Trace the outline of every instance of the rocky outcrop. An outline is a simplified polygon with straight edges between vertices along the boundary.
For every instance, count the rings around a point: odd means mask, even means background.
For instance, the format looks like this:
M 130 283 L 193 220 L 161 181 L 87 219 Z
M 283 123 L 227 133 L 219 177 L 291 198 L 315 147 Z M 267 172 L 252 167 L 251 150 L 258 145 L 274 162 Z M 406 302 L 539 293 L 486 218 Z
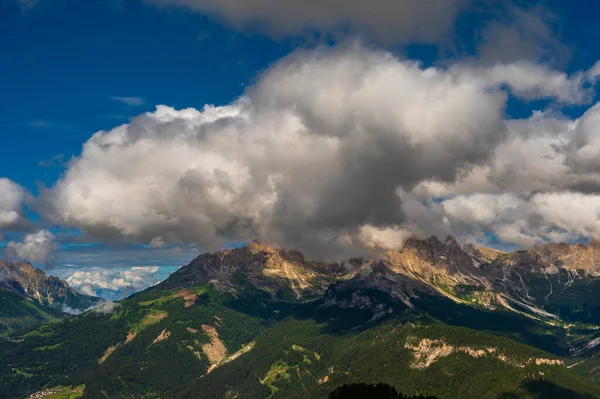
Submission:
M 362 265 L 359 271 L 347 279 L 343 279 L 329 286 L 324 295 L 324 306 L 334 306 L 344 308 L 368 309 L 377 314 L 392 313 L 394 309 L 412 307 L 411 300 L 422 294 L 430 294 L 435 295 L 436 291 L 411 276 L 398 272 L 385 261 L 379 261 L 370 261 Z
M 555 359 L 532 357 L 525 359 L 513 359 L 500 352 L 497 347 L 484 346 L 478 347 L 449 345 L 444 339 L 431 339 L 427 338 L 419 339 L 415 337 L 409 336 L 405 342 L 404 348 L 412 351 L 414 359 L 410 366 L 414 369 L 424 370 L 442 358 L 447 357 L 453 354 L 464 353 L 474 358 L 491 357 L 516 367 L 523 368 L 529 365 L 541 365 L 560 366 L 564 367 L 564 362 L 559 359 Z
M 409 240 L 401 251 L 388 251 L 386 262 L 392 271 L 417 279 L 427 284 L 431 282 L 447 285 L 454 285 L 458 283 L 471 284 L 481 284 L 482 276 L 480 271 L 474 264 L 470 255 L 464 251 L 454 238 L 448 236 L 444 243 L 433 236 L 426 240 L 419 240 L 413 239 Z
M 592 240 L 587 246 L 580 243 L 574 245 L 563 243 L 554 243 L 541 246 L 535 246 L 528 249 L 512 252 L 499 257 L 489 263 L 492 268 L 514 268 L 524 272 L 539 272 L 551 274 L 556 274 L 562 269 L 567 269 L 573 271 L 581 271 L 589 273 L 600 273 L 600 243 L 596 240 Z
M 477 245 L 470 243 L 463 246 L 463 250 L 470 256 L 475 266 L 490 263 L 496 259 L 500 256 L 505 255 L 505 252 L 495 249 L 487 247 Z
M 169 338 L 171 334 L 169 330 L 163 329 L 161 332 L 153 342 L 153 344 L 163 341 Z

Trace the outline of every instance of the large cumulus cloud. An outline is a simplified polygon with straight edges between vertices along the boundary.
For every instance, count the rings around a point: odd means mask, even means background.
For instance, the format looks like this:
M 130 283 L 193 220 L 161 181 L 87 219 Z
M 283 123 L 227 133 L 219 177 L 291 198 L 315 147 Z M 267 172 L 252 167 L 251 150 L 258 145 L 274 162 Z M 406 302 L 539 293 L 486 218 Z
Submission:
M 419 198 L 438 197 L 441 201 L 428 207 L 428 211 L 438 214 L 438 221 L 444 220 L 453 233 L 471 240 L 486 240 L 486 233 L 492 233 L 502 241 L 523 247 L 546 242 L 573 241 L 600 236 L 600 167 L 596 155 L 600 149 L 600 105 L 596 104 L 587 110 L 580 118 L 572 120 L 554 112 L 536 112 L 530 119 L 507 121 L 507 139 L 496 148 L 488 163 L 474 168 L 451 184 L 429 181 L 422 183 L 412 191 Z
M 164 106 L 113 129 L 96 133 L 84 146 L 80 156 L 72 160 L 63 178 L 43 196 L 44 212 L 54 221 L 83 229 L 87 234 L 107 240 L 126 240 L 149 243 L 171 243 L 192 242 L 209 249 L 222 245 L 224 241 L 258 238 L 307 251 L 316 257 L 358 251 L 365 247 L 399 246 L 409 234 L 460 233 L 467 221 L 461 221 L 432 197 L 451 197 L 482 192 L 504 192 L 501 154 L 515 142 L 535 140 L 538 135 L 549 151 L 559 151 L 564 159 L 570 146 L 556 146 L 564 127 L 573 125 L 559 119 L 548 123 L 548 134 L 526 134 L 530 121 L 508 123 L 503 120 L 508 88 L 514 95 L 526 98 L 549 98 L 559 102 L 582 102 L 589 98 L 582 73 L 571 76 L 531 63 L 502 64 L 489 67 L 455 66 L 446 69 L 421 67 L 418 63 L 400 60 L 389 54 L 355 45 L 339 48 L 295 52 L 266 71 L 242 97 L 227 106 L 179 110 Z M 545 168 L 540 166 L 538 184 L 555 187 L 558 181 L 544 181 Z M 531 186 L 526 184 L 520 192 L 531 192 Z M 480 229 L 490 227 L 479 222 Z

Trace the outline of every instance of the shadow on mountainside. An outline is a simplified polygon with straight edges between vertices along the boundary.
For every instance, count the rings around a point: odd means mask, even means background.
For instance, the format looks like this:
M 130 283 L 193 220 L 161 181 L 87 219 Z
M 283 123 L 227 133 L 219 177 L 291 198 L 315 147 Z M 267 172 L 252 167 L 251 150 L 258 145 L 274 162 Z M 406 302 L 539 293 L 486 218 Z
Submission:
M 331 287 L 325 296 L 310 302 L 301 303 L 294 301 L 273 300 L 268 293 L 260 291 L 251 292 L 229 301 L 228 306 L 253 317 L 259 317 L 269 323 L 275 322 L 290 317 L 313 320 L 323 325 L 322 333 L 338 335 L 353 334 L 378 325 L 383 322 L 393 319 L 403 322 L 418 322 L 422 324 L 436 324 L 441 323 L 453 326 L 464 327 L 510 338 L 522 343 L 538 348 L 559 356 L 567 355 L 568 350 L 561 336 L 562 330 L 506 310 L 498 310 L 492 311 L 459 304 L 440 296 L 422 294 L 412 300 L 414 307 L 410 308 L 402 302 L 392 297 L 389 293 L 370 288 L 333 292 L 335 287 Z
M 576 392 L 570 389 L 559 386 L 549 381 L 540 379 L 527 380 L 521 386 L 531 394 L 530 398 L 535 399 L 594 399 L 596 396 Z M 522 398 L 522 394 L 506 393 L 497 398 L 500 399 L 515 399 Z
M 356 383 L 352 384 L 343 385 L 337 388 L 329 394 L 329 399 L 438 399 L 433 396 L 406 396 L 397 392 L 395 388 L 390 385 L 381 383 L 376 385 L 361 383 Z

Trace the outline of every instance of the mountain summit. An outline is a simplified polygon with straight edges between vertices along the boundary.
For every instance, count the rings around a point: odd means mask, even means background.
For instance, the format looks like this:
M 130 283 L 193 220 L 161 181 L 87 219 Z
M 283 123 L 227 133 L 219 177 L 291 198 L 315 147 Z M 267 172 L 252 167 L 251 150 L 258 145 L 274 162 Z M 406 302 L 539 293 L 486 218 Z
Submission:
M 101 299 L 85 295 L 78 293 L 69 286 L 67 282 L 56 277 L 46 275 L 42 270 L 35 268 L 30 264 L 25 262 L 9 262 L 0 260 L 0 287 L 36 304 L 60 311 L 72 309 L 77 309 L 84 310 L 90 308 Z

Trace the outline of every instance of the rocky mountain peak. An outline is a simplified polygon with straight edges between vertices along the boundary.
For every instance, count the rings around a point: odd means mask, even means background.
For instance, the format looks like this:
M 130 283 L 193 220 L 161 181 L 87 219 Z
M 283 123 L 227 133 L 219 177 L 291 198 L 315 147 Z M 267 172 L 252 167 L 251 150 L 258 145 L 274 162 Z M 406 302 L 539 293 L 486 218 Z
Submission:
M 523 271 L 556 270 L 566 269 L 569 270 L 582 270 L 595 273 L 600 272 L 600 243 L 596 240 L 592 240 L 587 246 L 580 243 L 576 244 L 560 243 L 551 243 L 532 247 L 528 249 L 515 251 L 493 261 L 495 267 L 500 266 L 514 268 Z
M 269 292 L 274 296 L 290 294 L 298 298 L 322 292 L 335 268 L 343 269 L 342 265 L 330 265 L 306 260 L 301 252 L 290 250 L 284 250 L 257 241 L 253 241 L 244 247 L 212 253 L 206 253 L 201 255 L 172 275 L 160 285 L 165 288 L 183 288 L 197 284 L 210 283 L 219 290 L 227 291 L 236 295 L 241 291 L 249 289 L 257 289 Z
M 8 290 L 26 299 L 37 302 L 41 305 L 61 310 L 66 307 L 73 309 L 87 309 L 100 301 L 100 298 L 93 297 L 77 293 L 69 286 L 67 282 L 56 277 L 47 275 L 42 270 L 35 268 L 30 264 L 25 262 L 12 262 L 0 260 L 0 287 Z
M 15 262 L 0 260 L 0 271 L 2 271 L 6 274 L 20 273 L 25 274 L 34 274 L 36 269 L 29 263 L 25 262 Z
M 462 248 L 471 258 L 476 266 L 493 262 L 495 260 L 500 256 L 505 254 L 505 252 L 493 248 L 477 245 L 472 243 L 468 243 Z
M 391 267 L 397 271 L 412 274 L 416 274 L 428 278 L 434 275 L 439 274 L 453 275 L 458 274 L 471 274 L 474 268 L 472 260 L 468 253 L 463 250 L 453 237 L 447 237 L 443 244 L 436 236 L 432 236 L 424 240 L 414 239 L 408 240 L 404 248 L 400 251 L 392 251 L 388 252 L 388 257 Z
M 262 252 L 267 253 L 275 253 L 279 251 L 276 247 L 266 244 L 262 243 L 257 240 L 254 240 L 248 244 L 247 248 L 250 253 L 255 254 Z
M 459 243 L 456 240 L 453 236 L 449 235 L 448 235 L 445 240 L 445 245 L 447 246 L 456 247 L 460 247 Z
M 590 241 L 587 247 L 589 249 L 596 250 L 600 250 L 600 239 L 596 238 L 595 238 L 591 240 Z

